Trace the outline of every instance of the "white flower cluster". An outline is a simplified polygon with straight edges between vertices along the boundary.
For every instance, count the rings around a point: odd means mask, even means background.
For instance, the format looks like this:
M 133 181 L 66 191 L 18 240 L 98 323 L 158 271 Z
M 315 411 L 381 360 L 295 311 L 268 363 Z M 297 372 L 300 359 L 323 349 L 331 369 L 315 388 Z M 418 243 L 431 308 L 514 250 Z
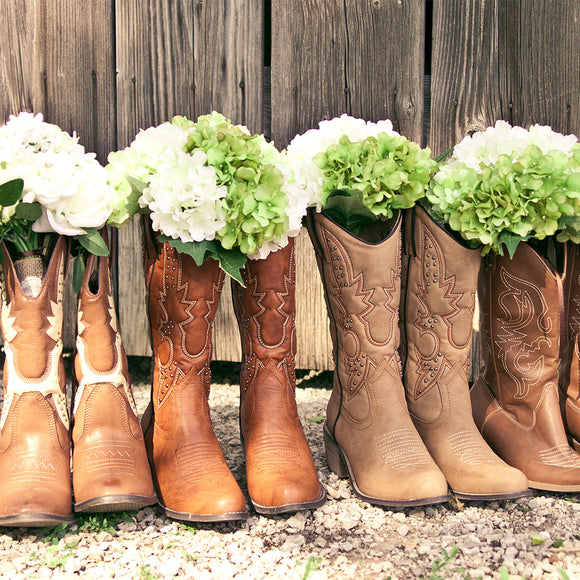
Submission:
M 515 159 L 519 158 L 530 145 L 535 145 L 545 154 L 551 151 L 558 150 L 570 156 L 573 145 L 578 141 L 574 135 L 565 135 L 555 132 L 548 126 L 534 125 L 527 129 L 517 126 L 512 126 L 506 121 L 498 120 L 494 126 L 466 137 L 454 147 L 452 157 L 447 164 L 443 166 L 437 178 L 441 179 L 446 175 L 460 173 L 462 165 L 479 172 L 482 164 L 489 165 L 494 165 L 501 155 L 507 155 Z
M 181 239 L 183 243 L 214 239 L 216 233 L 225 223 L 221 200 L 227 196 L 227 188 L 218 186 L 214 167 L 206 165 L 206 156 L 202 151 L 189 156 L 184 150 L 188 137 L 188 130 L 168 122 L 140 131 L 127 149 L 109 154 L 107 169 L 109 181 L 117 191 L 115 209 L 110 223 L 121 226 L 132 217 L 131 196 L 140 208 L 148 208 L 154 230 L 174 239 Z M 134 185 L 127 181 L 127 176 L 142 183 L 142 190 L 135 191 Z
M 21 113 L 17 116 L 11 116 L 6 124 L 0 128 L 0 184 L 20 177 L 24 182 L 23 201 L 27 203 L 38 202 L 42 207 L 42 216 L 32 225 L 35 232 L 54 232 L 70 236 L 86 234 L 84 228 L 101 228 L 106 222 L 112 210 L 113 190 L 108 186 L 105 171 L 92 153 L 85 153 L 84 147 L 79 144 L 75 135 L 71 136 L 55 125 L 45 123 L 41 114 Z M 15 209 L 15 205 L 2 209 L 2 223 L 10 219 Z
M 302 191 L 301 195 L 306 206 L 316 206 L 319 212 L 322 206 L 322 196 L 324 177 L 322 172 L 315 163 L 314 159 L 317 154 L 325 152 L 330 146 L 338 144 L 341 137 L 347 135 L 351 142 L 358 142 L 385 132 L 390 135 L 399 135 L 394 130 L 390 120 L 383 120 L 376 123 L 366 121 L 343 114 L 330 120 L 320 121 L 318 129 L 312 129 L 294 137 L 286 150 L 283 162 L 288 165 L 288 171 L 291 175 L 291 181 L 295 182 Z

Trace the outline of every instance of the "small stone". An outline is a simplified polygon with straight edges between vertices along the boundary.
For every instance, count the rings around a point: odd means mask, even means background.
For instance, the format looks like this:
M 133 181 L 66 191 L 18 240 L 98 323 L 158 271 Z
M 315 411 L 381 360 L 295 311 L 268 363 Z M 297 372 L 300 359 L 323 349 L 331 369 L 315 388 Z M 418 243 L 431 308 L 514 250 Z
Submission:
M 175 559 L 167 559 L 162 562 L 157 568 L 158 573 L 164 578 L 169 577 L 177 576 L 180 570 L 180 562 Z
M 403 524 L 396 528 L 397 533 L 401 536 L 405 536 L 409 533 L 410 529 L 408 525 L 404 524 Z
M 291 517 L 286 521 L 287 526 L 296 530 L 304 530 L 307 521 L 305 516 L 300 512 Z

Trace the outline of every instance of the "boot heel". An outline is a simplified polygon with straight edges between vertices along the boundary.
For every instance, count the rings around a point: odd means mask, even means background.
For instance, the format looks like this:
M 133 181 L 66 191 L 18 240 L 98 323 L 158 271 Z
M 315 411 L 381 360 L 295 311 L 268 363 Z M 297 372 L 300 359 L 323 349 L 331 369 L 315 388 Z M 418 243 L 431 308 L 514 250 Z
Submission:
M 349 473 L 346 465 L 341 455 L 340 449 L 336 441 L 332 436 L 325 425 L 324 428 L 324 440 L 326 456 L 329 469 L 340 477 L 345 478 L 349 476 Z

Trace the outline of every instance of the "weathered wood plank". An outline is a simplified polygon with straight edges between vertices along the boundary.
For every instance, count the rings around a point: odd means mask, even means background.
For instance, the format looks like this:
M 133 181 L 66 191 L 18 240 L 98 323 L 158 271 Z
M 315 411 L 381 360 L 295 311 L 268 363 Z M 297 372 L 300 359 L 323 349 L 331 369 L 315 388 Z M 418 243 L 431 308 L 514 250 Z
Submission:
M 3 120 L 9 115 L 24 110 L 43 113 L 45 121 L 57 124 L 66 131 L 76 132 L 87 151 L 96 151 L 101 162 L 105 161 L 107 152 L 115 147 L 116 141 L 114 94 L 114 38 L 112 0 L 95 0 L 89 3 L 71 2 L 67 0 L 18 1 L 0 0 L 0 20 L 5 31 L 0 37 L 0 114 Z M 69 280 L 65 294 L 64 337 L 65 348 L 73 348 L 75 339 L 76 307 Z
M 327 0 L 306 0 L 298 3 L 287 0 L 272 0 L 272 66 L 271 75 L 272 137 L 279 147 L 285 147 L 295 134 L 317 126 L 320 120 L 336 116 L 344 112 L 373 121 L 389 117 L 398 131 L 417 141 L 421 140 L 423 102 L 424 2 L 420 1 L 402 2 L 395 1 L 349 0 L 342 2 Z M 332 350 L 322 289 L 311 244 L 305 234 L 299 242 L 297 265 L 298 301 L 297 312 L 298 365 L 306 368 L 333 369 L 331 354 Z
M 117 87 L 119 146 L 123 147 L 129 144 L 139 129 L 158 124 L 179 113 L 193 119 L 216 110 L 231 118 L 233 122 L 245 124 L 254 132 L 262 132 L 262 93 L 263 59 L 262 50 L 263 6 L 258 0 L 213 1 L 187 0 L 168 2 L 161 0 L 118 0 L 116 4 L 117 18 L 117 53 L 118 83 Z M 119 289 L 120 299 L 119 313 L 127 350 L 130 354 L 141 355 L 150 353 L 143 277 L 141 269 L 141 244 L 139 228 L 135 223 L 120 232 Z M 229 284 L 226 284 L 215 324 L 215 359 L 239 360 L 239 340 L 229 296 Z

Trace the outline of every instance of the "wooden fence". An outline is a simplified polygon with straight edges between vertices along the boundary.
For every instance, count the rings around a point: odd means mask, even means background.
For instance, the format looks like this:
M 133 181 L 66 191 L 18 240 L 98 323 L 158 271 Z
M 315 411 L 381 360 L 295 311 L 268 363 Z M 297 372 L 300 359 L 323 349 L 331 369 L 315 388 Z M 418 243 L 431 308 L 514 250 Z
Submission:
M 524 126 L 534 123 L 548 124 L 562 133 L 580 133 L 580 4 L 578 0 L 17 0 L 0 0 L 0 121 L 22 110 L 42 112 L 46 120 L 78 134 L 82 143 L 105 163 L 109 151 L 128 146 L 139 129 L 162 123 L 178 113 L 193 118 L 216 110 L 285 147 L 293 136 L 343 112 L 372 121 L 390 117 L 397 131 L 431 148 L 437 156 L 471 131 L 482 129 L 500 119 Z M 325 369 L 331 367 L 331 349 L 321 287 L 307 235 L 299 237 L 298 272 L 298 367 Z M 119 257 L 115 274 L 119 313 L 126 349 L 131 355 L 148 355 L 149 350 L 139 228 L 134 224 L 118 233 Z M 236 360 L 239 356 L 238 336 L 227 290 L 222 298 L 215 335 L 217 360 Z M 73 347 L 75 307 L 70 294 L 67 299 L 65 345 Z

